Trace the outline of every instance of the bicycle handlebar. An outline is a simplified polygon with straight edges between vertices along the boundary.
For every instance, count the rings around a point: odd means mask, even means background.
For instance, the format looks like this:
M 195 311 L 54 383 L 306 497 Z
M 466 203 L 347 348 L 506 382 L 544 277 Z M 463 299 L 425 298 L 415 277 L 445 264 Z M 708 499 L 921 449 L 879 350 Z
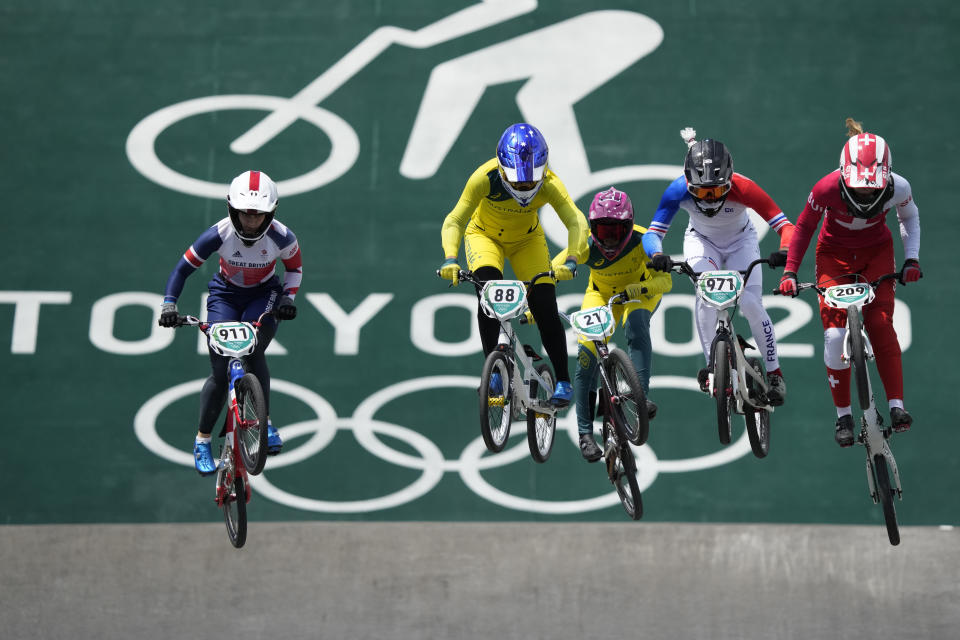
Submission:
M 201 321 L 198 317 L 190 315 L 179 315 L 176 324 L 173 328 L 178 328 L 184 326 L 197 326 L 200 330 L 205 332 L 213 323 Z M 251 323 L 254 327 L 259 328 L 266 317 L 271 316 L 275 318 L 278 323 L 282 320 L 279 317 L 277 309 L 273 309 L 264 312 L 259 316 L 257 320 Z
M 797 282 L 797 293 L 803 290 L 812 289 L 816 290 L 819 294 L 823 294 L 829 286 L 822 286 L 816 282 L 805 282 L 803 283 Z M 884 274 L 873 281 L 865 282 L 872 288 L 876 288 L 882 282 L 889 279 L 900 279 L 902 276 L 902 271 Z M 862 278 L 862 274 L 845 274 L 828 280 L 828 282 L 835 281 L 840 278 L 847 277 L 855 277 Z M 784 295 L 778 288 L 771 291 L 772 295 Z M 835 282 L 833 284 L 840 284 Z M 852 284 L 856 284 L 856 281 Z
M 458 273 L 458 278 L 461 282 L 466 281 L 470 282 L 480 289 L 487 281 L 480 280 L 474 276 L 474 272 L 461 270 Z M 520 281 L 529 288 L 533 286 L 536 282 L 538 280 L 545 277 L 555 278 L 555 274 L 553 270 L 536 273 L 529 281 Z M 437 277 L 440 277 L 440 270 L 436 270 Z
M 703 272 L 698 272 L 694 271 L 687 261 L 673 262 L 669 271 L 685 274 L 695 283 L 697 279 Z M 737 270 L 747 280 L 751 272 L 759 264 L 769 264 L 769 258 L 758 258 L 749 264 L 746 270 Z M 648 269 L 653 269 L 653 263 L 649 261 L 646 265 Z

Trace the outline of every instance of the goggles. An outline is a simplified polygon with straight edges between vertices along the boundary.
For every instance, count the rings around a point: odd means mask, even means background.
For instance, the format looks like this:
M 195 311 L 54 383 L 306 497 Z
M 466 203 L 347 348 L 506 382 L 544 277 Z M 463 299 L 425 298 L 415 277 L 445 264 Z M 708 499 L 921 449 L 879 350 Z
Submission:
M 688 185 L 687 189 L 689 193 L 698 199 L 705 200 L 718 200 L 724 197 L 730 191 L 731 187 L 731 183 L 707 187 L 703 186 Z

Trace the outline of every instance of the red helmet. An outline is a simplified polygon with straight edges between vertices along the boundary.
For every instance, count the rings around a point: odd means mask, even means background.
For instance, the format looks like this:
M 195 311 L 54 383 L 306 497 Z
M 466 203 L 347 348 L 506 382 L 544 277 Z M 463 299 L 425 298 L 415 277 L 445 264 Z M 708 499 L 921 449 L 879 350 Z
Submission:
M 614 259 L 623 249 L 632 235 L 634 215 L 632 204 L 627 194 L 611 187 L 596 194 L 590 206 L 588 215 L 592 237 L 595 245 L 608 260 Z
M 849 212 L 856 217 L 868 218 L 880 212 L 881 203 L 892 188 L 891 172 L 892 160 L 890 149 L 882 137 L 869 133 L 863 133 L 849 138 L 842 150 L 840 160 L 840 183 L 841 195 L 848 207 Z

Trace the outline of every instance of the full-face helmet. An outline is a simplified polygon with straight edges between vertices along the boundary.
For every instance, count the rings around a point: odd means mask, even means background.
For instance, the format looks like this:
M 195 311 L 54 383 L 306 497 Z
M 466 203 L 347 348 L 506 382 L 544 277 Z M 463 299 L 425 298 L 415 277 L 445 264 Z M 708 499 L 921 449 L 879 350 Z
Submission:
M 842 150 L 840 158 L 840 185 L 841 197 L 847 205 L 850 214 L 859 218 L 869 218 L 881 212 L 883 201 L 891 194 L 893 187 L 891 176 L 892 157 L 889 147 L 882 137 L 867 132 L 849 138 Z
M 591 234 L 595 245 L 608 260 L 612 260 L 623 250 L 629 239 L 633 230 L 634 213 L 631 201 L 627 194 L 611 187 L 596 194 L 590 206 L 588 215 Z
M 497 146 L 497 157 L 501 179 L 505 189 L 524 208 L 529 205 L 541 187 L 547 166 L 548 154 L 548 146 L 541 132 L 535 127 L 526 123 L 520 123 L 509 126 L 501 137 Z
M 704 214 L 711 217 L 717 214 L 722 207 L 730 190 L 733 171 L 733 164 L 731 156 L 725 145 L 718 141 L 709 138 L 694 143 L 689 147 L 684 163 L 684 172 L 687 183 L 687 190 L 692 196 L 696 207 Z
M 278 193 L 276 185 L 266 174 L 260 171 L 246 171 L 233 179 L 230 185 L 227 198 L 229 214 L 236 234 L 246 245 L 251 245 L 263 237 L 273 220 L 278 204 Z M 241 223 L 240 213 L 246 213 L 263 216 L 263 220 L 254 232 L 246 231 Z

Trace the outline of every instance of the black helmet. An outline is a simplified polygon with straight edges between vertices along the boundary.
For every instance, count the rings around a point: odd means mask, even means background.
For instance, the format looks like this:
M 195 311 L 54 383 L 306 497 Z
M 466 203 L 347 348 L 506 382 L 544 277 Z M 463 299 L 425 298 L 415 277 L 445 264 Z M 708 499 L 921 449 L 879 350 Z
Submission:
M 731 180 L 733 173 L 733 165 L 731 155 L 724 144 L 711 138 L 691 144 L 684 162 L 684 172 L 687 183 L 687 188 L 693 197 L 694 203 L 701 212 L 708 216 L 716 215 L 722 207 L 731 186 Z

